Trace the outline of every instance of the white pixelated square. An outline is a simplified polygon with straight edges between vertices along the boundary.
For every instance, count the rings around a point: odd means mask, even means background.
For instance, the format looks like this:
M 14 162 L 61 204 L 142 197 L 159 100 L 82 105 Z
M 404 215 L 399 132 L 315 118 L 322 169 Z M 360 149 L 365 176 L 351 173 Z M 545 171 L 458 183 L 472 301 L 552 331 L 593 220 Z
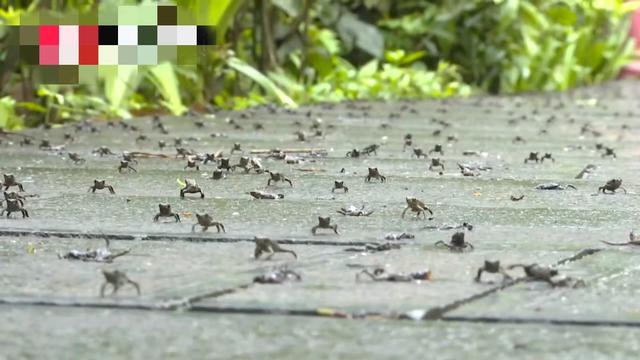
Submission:
M 183 25 L 181 26 L 177 26 L 177 45 L 197 45 L 197 27 L 190 25 Z
M 136 25 L 118 25 L 118 45 L 137 45 L 138 41 L 138 30 Z
M 177 45 L 177 26 L 158 26 L 157 33 L 158 45 L 173 45 L 173 46 Z
M 118 65 L 118 45 L 99 45 L 99 54 L 98 59 L 99 59 L 98 63 L 101 65 Z
M 59 46 L 68 45 L 79 45 L 79 27 L 76 25 L 60 25 L 59 28 Z
M 77 42 L 75 45 L 59 45 L 59 65 L 79 65 L 79 50 Z

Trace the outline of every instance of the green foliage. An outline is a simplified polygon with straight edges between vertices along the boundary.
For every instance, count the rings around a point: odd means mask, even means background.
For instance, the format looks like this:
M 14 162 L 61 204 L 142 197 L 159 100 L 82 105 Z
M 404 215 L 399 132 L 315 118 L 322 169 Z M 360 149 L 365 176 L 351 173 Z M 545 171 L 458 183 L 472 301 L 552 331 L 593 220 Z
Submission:
M 150 67 L 124 66 L 102 66 L 97 81 L 86 81 L 78 86 L 35 86 L 27 68 L 0 42 L 0 95 L 24 93 L 24 89 L 37 88 L 32 97 L 16 102 L 7 97 L 1 98 L 0 123 L 8 127 L 23 127 L 21 114 L 28 113 L 28 126 L 43 122 L 55 123 L 93 117 L 131 117 L 139 112 L 166 110 L 175 115 L 183 114 L 190 106 L 201 108 L 207 104 L 239 109 L 273 101 L 291 108 L 305 103 L 365 99 L 389 99 L 464 96 L 481 89 L 492 92 L 559 90 L 614 78 L 634 49 L 628 37 L 628 13 L 639 6 L 640 1 L 604 0 L 256 0 L 173 0 L 201 24 L 215 25 L 218 46 L 200 50 L 197 67 L 177 67 L 167 63 Z M 156 3 L 151 0 L 60 0 L 49 2 L 22 0 L 0 8 L 0 24 L 16 24 L 20 16 L 45 7 L 83 12 L 99 6 L 101 11 L 121 5 L 143 6 Z M 0 40 L 14 36 L 0 26 Z
M 180 87 L 172 64 L 164 62 L 163 64 L 152 67 L 147 74 L 148 79 L 155 85 L 155 87 L 160 93 L 164 100 L 160 103 L 169 110 L 173 115 L 182 115 L 187 109 L 182 102 L 179 90 Z
M 418 1 L 419 5 L 399 17 L 381 21 L 380 25 L 387 30 L 387 41 L 399 47 L 426 51 L 428 63 L 444 59 L 460 66 L 464 80 L 494 92 L 509 92 L 547 90 L 564 90 L 574 86 L 593 83 L 613 78 L 627 61 L 633 50 L 633 44 L 628 38 L 628 11 L 634 7 L 619 0 L 594 1 L 580 0 L 560 0 L 554 1 L 532 0 L 449 0 L 438 2 Z
M 0 129 L 11 130 L 18 130 L 22 128 L 24 124 L 22 117 L 18 116 L 15 111 L 16 105 L 16 101 L 8 96 L 4 96 L 6 97 L 0 98 Z

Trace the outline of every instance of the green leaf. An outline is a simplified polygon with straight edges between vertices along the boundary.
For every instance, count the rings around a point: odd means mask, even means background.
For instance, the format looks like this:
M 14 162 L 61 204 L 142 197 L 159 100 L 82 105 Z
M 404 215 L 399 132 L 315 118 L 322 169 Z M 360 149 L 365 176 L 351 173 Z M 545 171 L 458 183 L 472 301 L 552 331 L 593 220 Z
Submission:
M 155 86 L 163 98 L 162 104 L 173 114 L 178 116 L 183 114 L 187 109 L 183 104 L 180 95 L 180 86 L 173 67 L 171 63 L 166 62 L 159 65 L 152 67 L 148 73 L 148 78 Z
M 276 6 L 286 12 L 289 16 L 293 17 L 297 17 L 303 10 L 303 6 L 304 0 L 271 0 L 272 4 Z
M 230 57 L 227 61 L 228 66 L 251 79 L 259 85 L 266 91 L 277 98 L 284 105 L 294 108 L 298 106 L 294 100 L 292 99 L 277 86 L 274 82 L 252 66 L 237 57 Z
M 381 58 L 383 56 L 384 46 L 384 37 L 378 28 L 359 19 L 352 13 L 347 11 L 346 11 L 340 18 L 337 25 L 338 33 L 345 44 L 348 44 L 348 47 L 355 47 L 377 58 Z

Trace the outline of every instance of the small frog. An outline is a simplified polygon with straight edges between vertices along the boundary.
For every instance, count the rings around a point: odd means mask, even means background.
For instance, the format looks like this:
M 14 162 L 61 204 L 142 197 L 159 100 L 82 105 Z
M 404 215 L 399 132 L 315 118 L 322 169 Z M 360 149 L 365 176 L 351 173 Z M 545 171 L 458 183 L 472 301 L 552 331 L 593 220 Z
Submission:
M 289 281 L 301 281 L 301 275 L 285 267 L 282 267 L 276 270 L 268 272 L 259 276 L 254 277 L 253 282 L 260 284 L 280 284 Z
M 131 153 L 127 151 L 123 151 L 122 154 L 122 160 L 126 161 L 132 164 L 138 164 L 138 162 L 135 158 Z
M 513 138 L 512 143 L 516 144 L 517 143 L 526 144 L 526 140 L 521 136 L 518 135 Z
M 403 139 L 403 152 L 405 152 L 407 147 L 412 147 L 413 143 L 413 138 L 411 133 L 409 133 L 405 135 Z
M 360 150 L 354 148 L 346 153 L 346 157 L 353 158 L 359 158 L 361 154 Z
M 384 182 L 386 181 L 386 177 L 380 174 L 378 168 L 373 168 L 369 167 L 368 170 L 368 174 L 365 178 L 365 182 L 369 182 L 373 179 L 376 179 L 381 181 L 379 182 Z
M 242 169 L 247 173 L 251 170 L 250 163 L 250 158 L 244 156 L 239 159 L 239 163 L 232 166 L 232 170 L 235 171 L 236 168 L 240 168 Z
M 162 150 L 166 147 L 166 141 L 162 140 L 159 140 L 158 143 L 158 147 L 161 151 Z
M 605 185 L 598 188 L 598 192 L 606 193 L 606 191 L 610 191 L 611 193 L 615 193 L 617 189 L 621 189 L 626 193 L 627 193 L 626 189 L 621 186 L 623 181 L 619 178 L 616 179 L 612 179 L 608 181 L 607 181 Z
M 86 160 L 76 153 L 68 153 L 68 159 L 72 161 L 74 164 L 75 165 L 80 165 L 86 162 Z
M 129 279 L 125 273 L 118 270 L 109 271 L 107 270 L 101 270 L 105 278 L 105 281 L 101 287 L 100 292 L 100 296 L 103 297 L 107 286 L 110 285 L 113 287 L 112 295 L 115 295 L 120 288 L 127 284 L 130 284 L 135 287 L 137 292 L 138 296 L 140 295 L 140 288 L 139 284 Z
M 429 151 L 429 155 L 431 155 L 433 153 L 438 153 L 442 156 L 444 156 L 443 147 L 441 144 L 437 144 Z
M 253 198 L 258 199 L 269 199 L 273 200 L 278 199 L 283 199 L 285 195 L 281 194 L 269 193 L 267 192 L 255 190 L 256 191 L 252 191 L 249 193 Z
M 232 166 L 230 164 L 230 159 L 228 158 L 220 158 L 219 161 L 219 163 L 217 167 L 220 170 L 226 170 L 228 173 L 231 169 L 232 171 Z
M 539 265 L 535 263 L 530 265 L 518 264 L 510 265 L 507 269 L 513 269 L 518 267 L 522 267 L 528 280 L 531 281 L 545 281 L 553 287 L 582 287 L 586 284 L 581 280 L 575 280 L 568 277 L 557 280 L 552 279 L 560 274 L 553 268 Z
M 232 155 L 235 152 L 244 152 L 244 150 L 242 148 L 241 144 L 236 142 L 237 143 L 234 143 L 230 152 Z
M 57 254 L 60 259 L 88 261 L 96 262 L 111 263 L 117 258 L 125 255 L 130 253 L 131 249 L 124 250 L 117 253 L 112 253 L 110 247 L 110 241 L 106 239 L 106 248 L 88 249 L 85 251 L 73 250 L 65 254 Z
M 542 157 L 540 161 L 542 162 L 540 163 L 544 163 L 544 160 L 547 159 L 548 159 L 555 163 L 555 159 L 553 157 L 551 153 L 545 153 Z
M 338 225 L 331 225 L 331 221 L 330 217 L 318 217 L 318 225 L 312 227 L 311 231 L 313 235 L 316 235 L 317 230 L 320 229 L 329 229 L 333 230 L 335 234 L 339 235 L 339 233 L 337 229 Z
M 429 156 L 420 148 L 415 148 L 414 146 L 412 156 L 413 158 L 414 156 L 419 159 L 422 157 L 426 158 Z
M 341 209 L 337 210 L 337 213 L 347 216 L 367 216 L 371 215 L 374 211 L 364 211 L 364 205 L 360 208 L 358 208 L 352 205 L 351 205 L 347 207 L 342 207 Z
M 176 147 L 176 158 L 185 158 L 196 155 L 194 151 L 183 147 Z
M 118 172 L 121 173 L 124 171 L 128 171 L 129 172 L 134 171 L 132 172 L 137 172 L 137 170 L 131 166 L 129 161 L 123 160 L 122 161 L 121 159 L 120 164 L 118 167 Z
M 348 187 L 344 185 L 344 181 L 336 181 L 338 180 L 334 181 L 334 186 L 332 190 L 332 193 L 336 191 L 337 190 L 343 190 L 345 194 L 346 193 L 348 192 Z
M 510 275 L 506 272 L 502 266 L 501 266 L 499 261 L 491 261 L 485 260 L 483 266 L 478 269 L 475 279 L 476 282 L 481 282 L 481 277 L 483 272 L 495 274 L 498 273 L 503 276 L 503 281 L 510 280 L 512 279 Z
M 181 221 L 180 217 L 177 213 L 173 213 L 171 209 L 171 205 L 169 204 L 159 204 L 159 212 L 154 216 L 153 221 L 156 222 L 162 217 L 164 218 L 169 217 L 174 218 L 176 222 L 180 222 Z
M 92 151 L 93 154 L 96 154 L 100 156 L 101 157 L 109 155 L 115 155 L 108 147 L 104 146 L 100 146 Z
M 472 250 L 475 249 L 471 243 L 465 241 L 465 232 L 457 232 L 452 235 L 450 242 L 448 244 L 442 241 L 439 241 L 434 244 L 435 246 L 440 245 L 444 245 L 450 250 L 456 252 L 461 252 L 469 248 Z
M 22 183 L 16 181 L 15 175 L 11 174 L 4 174 L 3 177 L 3 182 L 0 186 L 4 186 L 4 191 L 8 190 L 10 187 L 14 187 L 14 186 L 18 187 L 18 188 L 20 192 L 24 192 L 24 188 L 22 184 Z
M 192 232 L 196 231 L 195 230 L 195 227 L 199 225 L 200 226 L 202 227 L 202 232 L 204 232 L 210 227 L 216 226 L 215 227 L 219 233 L 221 229 L 224 232 L 226 232 L 224 225 L 222 223 L 214 221 L 212 216 L 206 213 L 201 215 L 201 214 L 196 213 L 196 215 L 197 223 L 192 226 Z
M 391 243 L 377 244 L 367 244 L 363 247 L 346 248 L 344 251 L 351 252 L 364 252 L 369 253 L 382 252 L 391 250 L 396 249 L 400 249 L 402 245 L 397 243 Z
M 525 195 L 523 194 L 522 194 L 519 196 L 511 195 L 510 198 L 510 200 L 515 202 L 524 199 Z
M 540 161 L 539 156 L 539 152 L 530 152 L 529 156 L 526 159 L 525 157 L 524 163 L 526 164 L 530 162 L 535 161 L 535 163 L 539 163 Z
M 385 235 L 384 239 L 387 240 L 397 240 L 412 239 L 416 238 L 414 237 L 416 236 L 410 233 L 403 232 L 401 233 L 390 233 Z
M 360 275 L 366 275 L 372 280 L 378 282 L 378 281 L 391 282 L 410 282 L 414 281 L 418 282 L 423 281 L 430 281 L 432 278 L 432 274 L 430 270 L 423 271 L 419 272 L 415 272 L 407 274 L 397 273 L 387 273 L 384 268 L 377 267 L 371 272 L 368 270 L 363 270 L 359 273 L 356 274 L 356 281 L 360 281 Z
M 541 184 L 537 186 L 536 187 L 537 190 L 566 190 L 570 188 L 576 190 L 578 189 L 573 185 L 571 184 L 562 185 L 557 183 L 544 183 L 546 184 Z
M 444 161 L 439 159 L 440 158 L 432 158 L 428 169 L 431 171 L 435 168 L 440 168 L 441 170 L 439 171 L 444 171 L 445 169 Z
M 401 217 L 403 218 L 408 210 L 410 210 L 415 213 L 417 218 L 422 214 L 426 220 L 426 215 L 425 211 L 428 211 L 432 216 L 433 214 L 432 210 L 427 207 L 423 202 L 414 197 L 406 197 L 406 203 L 407 205 L 404 210 Z
M 277 172 L 272 172 L 268 170 L 264 171 L 269 174 L 270 178 L 268 179 L 267 186 L 271 186 L 271 182 L 287 182 L 292 187 L 293 185 L 291 180 L 287 178 L 283 175 Z
M 264 253 L 269 254 L 265 259 L 268 260 L 277 253 L 289 253 L 293 255 L 297 260 L 297 255 L 294 251 L 285 249 L 281 247 L 278 243 L 272 240 L 267 238 L 263 238 L 255 237 L 255 243 L 254 258 L 257 259 Z
M 222 171 L 223 170 L 216 169 L 214 171 L 213 169 L 212 175 L 210 179 L 217 180 L 223 179 L 225 176 Z
M 184 186 L 180 191 L 180 197 L 183 198 L 185 197 L 185 194 L 193 194 L 198 193 L 200 194 L 200 198 L 204 198 L 205 196 L 204 192 L 203 192 L 194 179 L 184 179 Z
M 183 170 L 191 169 L 195 169 L 197 171 L 201 170 L 200 169 L 198 164 L 195 158 L 191 157 L 189 157 L 188 159 L 187 157 L 187 162 Z
M 19 199 L 10 199 L 5 196 L 6 208 L 2 209 L 1 213 L 0 211 L 0 216 L 4 215 L 5 211 L 7 214 L 7 218 L 9 218 L 10 214 L 13 212 L 19 212 L 21 213 L 23 218 L 28 218 L 29 214 L 27 210 L 23 208 L 23 201 Z
M 90 191 L 95 194 L 96 190 L 99 190 L 108 189 L 111 194 L 115 194 L 114 188 L 110 185 L 107 184 L 105 180 L 99 180 L 95 179 L 94 181 L 94 185 L 90 187 L 88 191 Z
M 362 153 L 366 155 L 371 155 L 372 153 L 376 155 L 377 155 L 377 151 L 380 147 L 380 145 L 378 144 L 373 144 L 369 145 L 364 148 L 363 147 Z
M 604 147 L 601 149 L 605 151 L 601 155 L 604 159 L 604 157 L 608 157 L 617 158 L 617 156 L 614 149 L 609 147 Z

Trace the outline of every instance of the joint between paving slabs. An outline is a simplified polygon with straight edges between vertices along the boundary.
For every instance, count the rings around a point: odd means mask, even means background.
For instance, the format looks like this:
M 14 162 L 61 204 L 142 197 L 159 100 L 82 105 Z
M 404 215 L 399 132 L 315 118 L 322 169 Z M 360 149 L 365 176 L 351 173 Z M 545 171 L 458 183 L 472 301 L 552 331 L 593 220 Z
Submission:
M 528 279 L 525 277 L 520 277 L 489 289 L 480 293 L 473 295 L 469 297 L 453 301 L 443 306 L 433 308 L 427 311 L 423 317 L 424 320 L 431 320 L 446 319 L 445 314 L 458 309 L 463 306 L 484 298 L 492 294 L 511 287 Z M 590 248 L 586 248 L 571 256 L 557 261 L 553 266 L 559 266 L 568 263 L 578 261 L 588 256 L 589 256 L 597 253 L 605 249 L 597 248 L 598 249 Z
M 255 242 L 255 238 L 238 238 L 216 237 L 193 236 L 181 234 L 165 234 L 161 235 L 151 234 L 120 234 L 98 233 L 89 233 L 69 231 L 47 230 L 39 230 L 35 231 L 31 230 L 9 229 L 11 230 L 0 230 L 0 237 L 13 237 L 28 236 L 44 238 L 79 239 L 101 239 L 117 241 L 176 241 L 218 243 Z M 344 241 L 310 240 L 279 239 L 271 239 L 279 244 L 292 245 L 331 246 L 354 246 L 381 245 L 377 242 L 367 241 Z

